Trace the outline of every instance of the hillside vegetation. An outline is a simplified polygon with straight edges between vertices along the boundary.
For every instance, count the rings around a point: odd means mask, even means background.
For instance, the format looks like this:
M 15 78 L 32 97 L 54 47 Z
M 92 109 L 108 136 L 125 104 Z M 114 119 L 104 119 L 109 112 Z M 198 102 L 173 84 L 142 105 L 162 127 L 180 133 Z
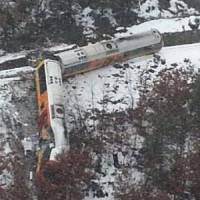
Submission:
M 84 44 L 88 40 L 92 41 L 102 39 L 102 34 L 113 34 L 116 28 L 120 26 L 124 27 L 140 23 L 146 20 L 163 17 L 167 17 L 184 16 L 194 14 L 198 14 L 198 10 L 200 9 L 200 2 L 197 0 L 158 0 L 149 1 L 151 0 L 117 0 L 113 1 L 109 0 L 56 0 L 58 1 L 50 0 L 0 0 L 0 48 L 8 51 L 18 51 L 23 49 L 38 48 L 42 46 L 48 46 L 59 43 L 75 43 Z

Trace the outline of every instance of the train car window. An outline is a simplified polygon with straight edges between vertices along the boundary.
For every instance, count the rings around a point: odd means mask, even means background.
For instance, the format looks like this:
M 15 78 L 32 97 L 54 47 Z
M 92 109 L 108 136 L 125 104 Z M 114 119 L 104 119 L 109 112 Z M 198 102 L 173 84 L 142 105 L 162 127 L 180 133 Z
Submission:
M 56 85 L 58 82 L 58 78 L 56 77 L 54 77 Z
M 56 111 L 58 114 L 63 114 L 64 112 L 62 108 L 57 108 Z
M 55 114 L 54 105 L 51 105 L 51 108 L 52 118 L 55 118 Z
M 112 49 L 112 44 L 108 43 L 107 42 L 106 46 L 108 49 Z
M 80 61 L 84 61 L 82 60 L 86 59 L 86 57 L 85 53 L 81 50 L 79 49 L 77 52 L 76 50 L 78 58 Z
M 53 76 L 50 76 L 50 84 L 53 84 Z
M 86 58 L 86 56 L 84 55 L 80 56 L 77 58 L 81 61 L 84 61 Z
M 62 83 L 61 78 L 59 78 L 59 84 L 61 87 Z
M 40 90 L 40 94 L 41 94 L 47 90 L 46 80 L 45 71 L 44 64 L 39 68 L 38 73 L 39 71 L 39 76 Z
M 118 41 L 123 42 L 123 41 L 127 41 L 137 39 L 143 36 L 138 35 L 140 36 L 134 35 L 130 35 L 130 36 L 118 38 Z

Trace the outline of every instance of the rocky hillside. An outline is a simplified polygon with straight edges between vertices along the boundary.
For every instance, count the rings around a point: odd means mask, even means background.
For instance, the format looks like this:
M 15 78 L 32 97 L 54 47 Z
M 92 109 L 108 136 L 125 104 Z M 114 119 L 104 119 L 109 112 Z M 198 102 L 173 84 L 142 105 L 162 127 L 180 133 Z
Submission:
M 199 200 L 200 177 L 199 170 L 199 140 L 199 103 L 199 76 L 197 72 L 200 66 L 199 52 L 200 44 L 182 46 L 172 47 L 164 47 L 158 54 L 132 60 L 125 63 L 107 67 L 70 78 L 64 82 L 66 125 L 70 139 L 71 149 L 88 149 L 92 157 L 92 167 L 95 177 L 85 186 L 78 190 L 71 188 L 72 195 L 82 195 L 73 199 L 96 200 L 131 200 L 135 199 L 150 200 Z M 111 35 L 120 36 L 121 32 L 126 30 L 128 34 L 151 27 L 158 28 L 162 34 L 176 34 L 177 42 L 173 37 L 166 43 L 172 46 L 175 44 L 190 43 L 197 41 L 189 31 L 195 34 L 199 40 L 198 29 L 189 27 L 190 15 L 200 15 L 200 0 L 194 0 L 56 0 L 1 0 L 0 5 L 0 56 L 0 63 L 6 60 L 4 67 L 13 66 L 12 58 L 20 58 L 19 64 L 28 65 L 24 61 L 27 51 L 14 54 L 5 54 L 9 52 L 46 47 L 53 47 L 58 50 L 54 45 L 62 43 L 77 43 L 81 45 L 105 38 Z M 30 75 L 25 71 L 0 72 L 0 199 L 7 200 L 35 200 L 38 193 L 33 189 L 34 181 L 30 181 L 27 175 L 28 165 L 34 168 L 34 162 L 24 155 L 23 146 L 23 139 L 29 137 L 34 138 L 37 134 L 37 113 L 35 95 L 34 79 L 29 68 Z M 190 37 L 187 41 L 179 36 L 180 31 Z M 55 196 L 47 194 L 49 199 L 55 200 Z M 136 26 L 125 28 L 132 25 Z
M 200 2 L 197 0 L 124 0 L 126 1 L 118 0 L 113 1 L 109 0 L 96 0 L 92 1 L 88 0 L 59 0 L 55 1 L 51 0 L 37 0 L 33 1 L 29 0 L 5 0 L 0 2 L 0 46 L 2 50 L 12 51 L 18 51 L 24 49 L 37 48 L 41 48 L 41 46 L 50 46 L 59 43 L 76 43 L 83 44 L 90 40 L 90 41 L 102 39 L 102 34 L 108 34 L 112 35 L 116 30 L 116 28 L 121 26 L 125 27 L 143 22 L 147 20 L 159 18 L 168 18 L 185 16 L 199 14 L 200 8 Z
M 131 60 L 125 64 L 110 66 L 70 78 L 64 84 L 66 124 L 70 138 L 71 149 L 88 149 L 92 156 L 93 165 L 91 165 L 96 176 L 88 184 L 86 188 L 82 186 L 82 196 L 76 200 L 127 200 L 127 194 L 131 200 L 142 196 L 143 200 L 156 199 L 174 200 L 174 198 L 188 200 L 199 200 L 199 189 L 199 122 L 199 94 L 198 83 L 199 79 L 196 73 L 199 68 L 199 44 L 172 47 L 165 47 L 158 54 Z M 16 78 L 1 79 L 0 89 L 1 105 L 1 154 L 2 162 L 0 174 L 0 189 L 9 194 L 9 200 L 20 200 L 23 195 L 25 200 L 37 199 L 31 193 L 38 194 L 33 190 L 29 190 L 25 187 L 28 180 L 26 176 L 26 169 L 19 171 L 28 163 L 24 155 L 21 141 L 24 137 L 36 135 L 37 129 L 35 93 L 33 77 L 21 77 L 19 72 Z M 20 163 L 20 167 L 15 165 L 16 159 Z M 72 190 L 73 195 L 77 195 L 77 191 Z M 0 198 L 8 200 L 2 196 L 1 192 Z M 58 200 L 53 197 L 48 199 Z M 148 196 L 145 195 L 148 190 Z

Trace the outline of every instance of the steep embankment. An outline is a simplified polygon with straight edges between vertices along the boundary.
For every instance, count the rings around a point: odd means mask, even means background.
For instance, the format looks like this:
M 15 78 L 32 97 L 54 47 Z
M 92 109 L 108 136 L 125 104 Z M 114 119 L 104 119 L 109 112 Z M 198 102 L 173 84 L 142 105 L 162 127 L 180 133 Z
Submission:
M 99 180 L 94 189 L 96 196 L 105 196 L 105 199 L 112 199 L 112 193 L 113 189 L 116 185 L 116 178 L 120 171 L 117 166 L 116 162 L 119 162 L 122 167 L 125 166 L 133 172 L 129 181 L 138 182 L 143 176 L 137 164 L 139 153 L 143 139 L 138 134 L 132 135 L 133 128 L 128 121 L 122 121 L 126 115 L 125 111 L 136 106 L 138 98 L 138 94 L 143 79 L 147 80 L 149 85 L 155 79 L 161 70 L 170 70 L 181 67 L 185 68 L 198 70 L 200 63 L 200 58 L 198 54 L 200 48 L 200 44 L 195 44 L 169 47 L 165 47 L 157 54 L 153 56 L 147 56 L 140 58 L 131 60 L 121 65 L 110 66 L 91 72 L 68 79 L 65 83 L 66 123 L 74 146 L 78 142 L 73 140 L 77 133 L 73 131 L 82 128 L 83 134 L 79 139 L 83 144 L 90 145 L 89 141 L 100 134 L 105 147 L 99 150 L 97 157 L 101 159 L 95 158 L 99 163 L 99 168 L 96 169 Z M 1 79 L 1 128 L 2 157 L 6 155 L 5 159 L 11 159 L 12 156 L 18 155 L 23 159 L 23 154 L 20 139 L 26 136 L 34 136 L 37 131 L 36 118 L 36 110 L 34 84 L 32 79 L 27 81 L 26 77 L 19 81 L 16 77 L 11 79 Z M 5 167 L 1 174 L 1 184 L 9 184 L 10 176 Z M 101 132 L 105 129 L 100 128 L 102 122 L 100 117 L 104 111 L 104 122 L 106 119 L 107 127 L 105 130 L 109 127 L 110 132 L 107 136 L 107 131 Z M 113 156 L 119 159 L 113 162 Z M 88 131 L 85 135 L 85 127 Z M 135 156 L 131 156 L 134 151 Z

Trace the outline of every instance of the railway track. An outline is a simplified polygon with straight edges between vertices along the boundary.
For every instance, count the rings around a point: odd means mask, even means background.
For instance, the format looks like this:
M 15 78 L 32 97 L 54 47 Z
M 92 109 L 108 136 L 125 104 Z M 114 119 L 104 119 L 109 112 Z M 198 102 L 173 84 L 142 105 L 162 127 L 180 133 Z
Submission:
M 200 30 L 196 30 L 194 31 L 189 31 L 170 33 L 166 33 L 162 34 L 163 36 L 164 42 L 164 47 L 171 46 L 196 43 L 200 42 Z M 31 67 L 31 65 L 29 61 L 30 55 L 34 54 L 32 55 L 38 54 L 38 51 L 30 51 L 32 52 L 27 52 L 27 54 L 23 54 L 25 55 L 18 58 L 13 58 L 10 60 L 0 61 L 0 71 L 11 70 L 11 69 L 13 70 L 17 68 L 21 68 L 25 69 L 28 65 L 30 69 Z M 60 51 L 60 50 L 58 51 L 49 51 L 54 54 L 61 52 Z M 1 74 L 0 73 L 0 78 L 3 78 Z M 67 49 L 64 50 L 71 50 L 71 48 Z M 15 75 L 11 76 L 14 77 L 14 76 Z

